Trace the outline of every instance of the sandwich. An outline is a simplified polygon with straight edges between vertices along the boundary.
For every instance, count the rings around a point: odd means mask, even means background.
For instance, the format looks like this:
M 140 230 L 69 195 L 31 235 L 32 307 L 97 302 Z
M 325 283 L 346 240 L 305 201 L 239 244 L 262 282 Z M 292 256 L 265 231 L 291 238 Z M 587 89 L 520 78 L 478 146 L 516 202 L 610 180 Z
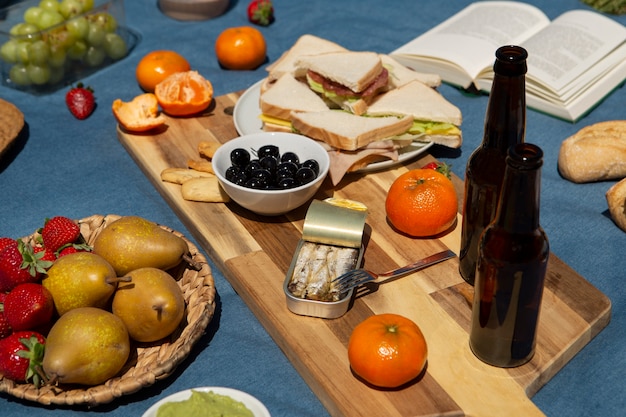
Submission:
M 315 112 L 292 112 L 291 119 L 294 131 L 301 134 L 322 142 L 328 150 L 331 160 L 329 174 L 333 185 L 337 185 L 346 173 L 360 169 L 374 162 L 390 159 L 397 160 L 399 148 L 409 145 L 413 141 L 402 139 L 397 141 L 392 139 L 406 132 L 413 123 L 413 118 L 409 116 L 369 117 L 360 116 L 341 110 L 327 110 Z
M 388 70 L 388 82 L 387 89 L 389 90 L 400 87 L 408 82 L 416 80 L 421 82 L 430 87 L 436 88 L 441 85 L 442 81 L 440 76 L 437 74 L 417 72 L 403 65 L 388 55 L 382 54 L 380 56 L 383 66 Z
M 452 148 L 459 148 L 462 143 L 462 133 L 459 127 L 462 122 L 461 110 L 449 102 L 437 91 L 417 80 L 413 80 L 397 88 L 380 95 L 368 106 L 366 115 L 372 117 L 394 116 L 399 117 L 410 115 L 414 122 L 404 134 L 398 135 L 397 139 L 406 139 L 436 143 Z
M 284 73 L 272 86 L 260 94 L 259 101 L 259 105 L 261 112 L 260 118 L 263 123 L 263 131 L 283 131 L 292 132 L 291 115 L 292 112 L 302 112 L 307 111 L 312 112 L 325 111 L 329 109 L 323 99 L 310 89 L 306 83 L 297 80 L 289 73 Z
M 311 89 L 316 92 L 328 102 L 331 107 L 340 108 L 358 115 L 362 114 L 366 111 L 368 103 L 378 94 L 387 88 L 388 78 L 388 71 L 384 67 L 379 54 L 372 52 L 342 51 L 300 56 L 295 63 L 296 69 L 295 76 L 305 73 L 306 79 Z
M 331 41 L 309 34 L 304 34 L 296 42 L 273 63 L 269 65 L 265 68 L 268 74 L 267 79 L 267 83 L 271 84 L 278 80 L 284 73 L 289 73 L 297 77 L 306 75 L 304 74 L 297 74 L 295 63 L 301 56 L 315 54 L 331 52 L 347 51 L 347 49 Z

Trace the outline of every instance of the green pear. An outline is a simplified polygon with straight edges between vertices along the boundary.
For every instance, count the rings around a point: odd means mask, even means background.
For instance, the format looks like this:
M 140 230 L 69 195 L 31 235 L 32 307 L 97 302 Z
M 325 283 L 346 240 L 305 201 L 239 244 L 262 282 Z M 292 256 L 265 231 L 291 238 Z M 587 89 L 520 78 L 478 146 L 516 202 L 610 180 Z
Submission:
M 128 360 L 130 353 L 130 339 L 125 326 L 120 318 L 105 310 L 92 307 L 84 307 L 71 310 L 57 320 L 49 332 L 46 341 L 44 356 L 42 364 L 44 372 L 51 382 L 88 385 L 99 385 L 118 374 Z
M 118 276 L 123 276 L 135 269 L 146 267 L 152 267 L 164 270 L 172 268 L 180 264 L 183 259 L 188 259 L 188 245 L 182 238 L 160 227 L 152 222 L 137 216 L 125 216 L 107 225 L 96 238 L 93 243 L 93 251 L 107 260 L 114 268 Z
M 141 342 L 154 342 L 172 334 L 184 318 L 185 302 L 182 290 L 174 278 L 164 270 L 148 267 L 135 270 L 126 275 L 132 279 L 127 283 L 121 283 L 113 296 L 112 305 L 112 312 L 123 320 L 132 339 Z
M 62 315 L 75 308 L 82 307 L 94 307 L 103 308 L 107 306 L 120 281 L 113 268 L 105 259 L 98 255 L 90 252 L 76 252 L 61 257 L 57 259 L 42 280 L 42 285 L 48 289 L 52 295 L 57 313 Z

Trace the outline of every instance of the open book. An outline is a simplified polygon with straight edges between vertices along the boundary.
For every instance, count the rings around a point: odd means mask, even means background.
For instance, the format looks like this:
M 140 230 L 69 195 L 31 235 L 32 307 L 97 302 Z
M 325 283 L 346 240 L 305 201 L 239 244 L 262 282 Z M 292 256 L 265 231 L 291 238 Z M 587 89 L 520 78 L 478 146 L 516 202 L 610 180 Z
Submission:
M 527 103 L 529 107 L 569 121 L 577 121 L 626 80 L 626 28 L 614 20 L 595 11 L 577 10 L 566 12 L 552 21 L 539 9 L 529 4 L 511 1 L 481 1 L 470 5 L 455 15 L 391 53 L 396 60 L 418 71 L 440 74 L 444 82 L 467 89 L 489 92 L 493 78 L 493 64 L 497 47 L 509 44 L 520 45 L 528 51 L 528 71 L 526 79 Z

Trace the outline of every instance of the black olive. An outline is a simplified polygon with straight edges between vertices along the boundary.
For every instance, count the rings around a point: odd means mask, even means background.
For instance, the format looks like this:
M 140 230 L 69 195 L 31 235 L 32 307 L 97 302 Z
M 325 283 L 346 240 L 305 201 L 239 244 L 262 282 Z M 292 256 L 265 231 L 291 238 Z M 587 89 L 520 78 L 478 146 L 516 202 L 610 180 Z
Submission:
M 280 161 L 283 162 L 291 162 L 297 165 L 299 164 L 299 157 L 293 152 L 286 152 L 281 156 Z
M 319 173 L 319 164 L 316 160 L 312 159 L 308 159 L 302 163 L 301 167 L 306 167 L 310 168 L 315 172 L 315 176 L 317 176 Z
M 246 150 L 241 148 L 237 148 L 232 150 L 230 155 L 230 159 L 232 164 L 233 165 L 241 167 L 245 167 L 249 163 L 251 158 L 250 153 Z
M 260 160 L 261 159 L 266 156 L 272 156 L 277 159 L 279 159 L 280 155 L 278 146 L 272 145 L 265 145 L 258 149 L 257 156 Z
M 262 169 L 262 167 L 259 160 L 257 159 L 252 159 L 245 167 L 245 172 L 248 177 L 250 177 L 253 171 L 258 169 Z
M 266 156 L 260 159 L 260 163 L 263 168 L 268 170 L 273 173 L 276 172 L 277 167 L 278 165 L 278 161 L 275 157 L 271 156 Z
M 263 178 L 249 178 L 251 179 L 247 180 L 244 186 L 248 188 L 259 189 L 266 189 L 268 186 L 266 182 Z
M 297 172 L 295 178 L 297 182 L 301 185 L 307 184 L 308 183 L 314 180 L 317 176 L 312 168 L 308 167 L 301 167 Z
M 297 181 L 294 178 L 290 177 L 285 177 L 287 178 L 283 178 L 278 182 L 277 187 L 280 189 L 288 189 L 297 187 L 298 185 Z
M 272 175 L 270 171 L 266 169 L 260 168 L 262 169 L 257 169 L 252 171 L 250 176 L 251 180 L 253 178 L 263 179 L 268 185 L 270 183 L 272 179 Z
M 299 167 L 296 163 L 290 162 L 282 162 L 278 165 L 277 170 L 281 169 L 285 169 L 289 171 L 293 176 L 296 173 Z

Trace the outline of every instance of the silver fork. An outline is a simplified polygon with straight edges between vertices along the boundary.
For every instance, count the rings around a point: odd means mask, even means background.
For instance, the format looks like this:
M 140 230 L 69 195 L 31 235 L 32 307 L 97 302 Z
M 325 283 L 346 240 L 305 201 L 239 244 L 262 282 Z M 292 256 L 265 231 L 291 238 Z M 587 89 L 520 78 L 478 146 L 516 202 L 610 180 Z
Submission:
M 383 278 L 386 280 L 399 277 L 408 273 L 423 269 L 430 266 L 456 256 L 454 252 L 450 250 L 446 250 L 416 261 L 416 262 L 394 270 L 378 274 L 365 269 L 357 269 L 349 271 L 343 274 L 331 281 L 331 287 L 340 293 L 346 292 L 353 288 L 368 282 L 374 281 Z

